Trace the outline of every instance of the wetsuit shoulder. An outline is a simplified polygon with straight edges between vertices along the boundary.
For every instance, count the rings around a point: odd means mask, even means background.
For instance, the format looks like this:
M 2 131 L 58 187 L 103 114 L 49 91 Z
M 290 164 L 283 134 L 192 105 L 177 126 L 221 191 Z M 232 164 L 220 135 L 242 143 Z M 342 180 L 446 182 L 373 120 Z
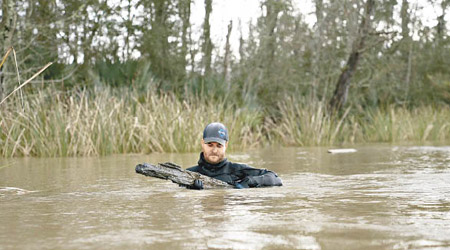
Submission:
M 255 168 L 243 163 L 235 163 L 229 162 L 229 167 L 231 167 L 235 169 L 236 170 L 240 170 L 255 169 Z

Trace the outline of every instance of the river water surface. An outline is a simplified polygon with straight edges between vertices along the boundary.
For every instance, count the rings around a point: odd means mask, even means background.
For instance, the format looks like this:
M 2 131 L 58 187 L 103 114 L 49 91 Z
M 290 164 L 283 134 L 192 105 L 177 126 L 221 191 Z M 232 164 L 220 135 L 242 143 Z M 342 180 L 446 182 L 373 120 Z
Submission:
M 185 168 L 197 164 L 198 154 L 167 154 L 133 155 L 88 158 L 16 159 L 0 159 L 0 249 L 450 249 L 450 146 L 412 146 L 366 145 L 355 148 L 358 152 L 345 154 L 328 154 L 326 148 L 291 148 L 263 149 L 244 152 L 232 152 L 228 154 L 228 160 L 248 163 L 257 168 L 266 168 L 277 172 L 284 182 L 284 187 L 237 190 L 187 190 L 167 181 L 143 176 L 135 173 L 134 168 L 136 164 L 144 162 L 154 163 L 172 161 Z

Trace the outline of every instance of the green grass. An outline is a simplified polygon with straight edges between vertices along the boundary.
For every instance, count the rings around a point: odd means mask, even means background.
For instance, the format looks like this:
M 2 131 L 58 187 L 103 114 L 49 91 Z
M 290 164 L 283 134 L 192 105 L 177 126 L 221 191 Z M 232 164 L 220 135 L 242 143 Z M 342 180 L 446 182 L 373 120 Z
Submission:
M 261 111 L 238 106 L 227 101 L 212 101 L 212 99 L 193 97 L 183 100 L 172 94 L 160 94 L 150 91 L 143 93 L 127 89 L 107 88 L 84 90 L 73 90 L 69 92 L 59 92 L 51 88 L 27 95 L 23 100 L 24 106 L 20 108 L 18 97 L 13 96 L 0 106 L 0 156 L 5 157 L 30 156 L 46 157 L 69 156 L 88 156 L 129 153 L 172 152 L 199 152 L 202 129 L 208 122 L 221 121 L 230 128 L 230 146 L 232 150 L 240 150 L 267 145 L 299 146 L 332 145 L 371 142 L 391 142 L 396 143 L 410 141 L 418 142 L 433 141 L 444 142 L 450 140 L 450 111 L 448 107 L 441 108 L 426 106 L 410 109 L 399 107 L 364 110 L 349 107 L 341 117 L 330 117 L 323 102 L 302 102 L 294 98 L 289 98 L 279 104 L 280 115 L 276 121 L 265 116 Z

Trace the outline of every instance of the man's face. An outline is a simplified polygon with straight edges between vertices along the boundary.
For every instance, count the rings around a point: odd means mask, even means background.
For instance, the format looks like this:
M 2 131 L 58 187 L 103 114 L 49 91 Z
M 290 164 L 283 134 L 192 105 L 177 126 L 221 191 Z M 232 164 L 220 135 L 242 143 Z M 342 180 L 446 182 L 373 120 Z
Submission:
M 216 164 L 220 162 L 225 158 L 225 154 L 228 143 L 228 141 L 225 145 L 219 144 L 221 143 L 213 142 L 205 143 L 203 139 L 202 140 L 202 151 L 205 159 L 208 163 L 212 164 Z

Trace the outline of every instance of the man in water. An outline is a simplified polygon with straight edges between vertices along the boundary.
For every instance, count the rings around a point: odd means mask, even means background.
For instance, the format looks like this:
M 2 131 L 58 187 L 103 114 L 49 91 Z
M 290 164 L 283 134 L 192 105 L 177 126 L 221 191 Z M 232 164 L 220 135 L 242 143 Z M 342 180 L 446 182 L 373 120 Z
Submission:
M 223 124 L 214 122 L 207 125 L 203 131 L 202 148 L 198 165 L 187 169 L 187 170 L 199 173 L 225 182 L 238 188 L 264 187 L 269 186 L 282 186 L 282 182 L 275 172 L 264 169 L 256 169 L 245 164 L 233 163 L 228 161 L 225 157 L 225 153 L 228 146 L 229 137 L 227 128 Z M 189 188 L 196 189 L 203 189 L 203 182 L 197 179 Z

